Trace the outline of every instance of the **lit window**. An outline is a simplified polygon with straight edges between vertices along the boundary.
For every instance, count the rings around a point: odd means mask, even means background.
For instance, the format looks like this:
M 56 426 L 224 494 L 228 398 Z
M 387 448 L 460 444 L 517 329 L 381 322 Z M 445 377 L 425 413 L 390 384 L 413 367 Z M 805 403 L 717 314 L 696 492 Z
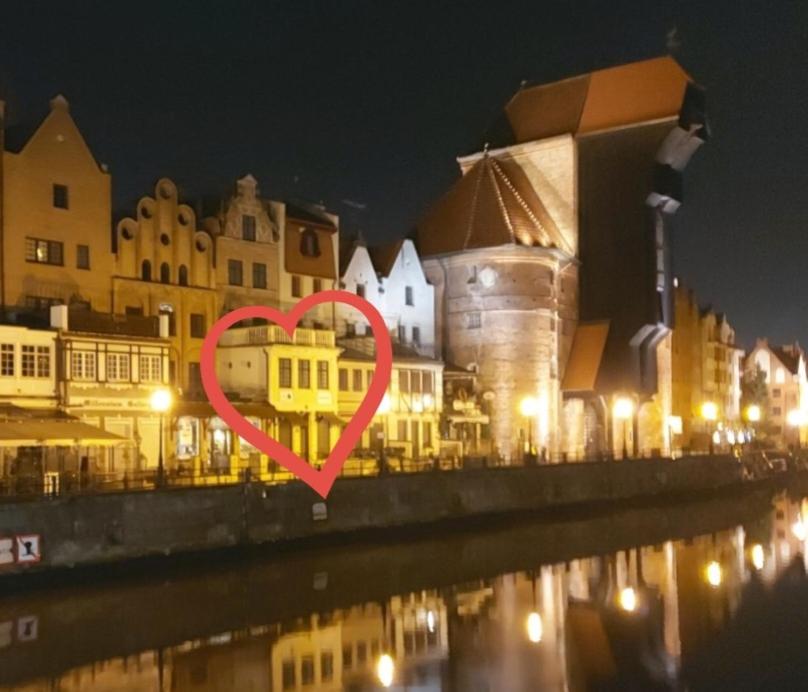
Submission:
M 96 353 L 92 351 L 73 351 L 71 355 L 71 369 L 72 379 L 88 381 L 96 379 Z
M 301 254 L 308 257 L 317 257 L 320 255 L 319 240 L 317 233 L 311 229 L 306 229 L 301 233 L 300 248 Z
M 107 381 L 128 381 L 130 378 L 130 359 L 129 354 L 117 353 L 109 353 L 106 360 L 107 368 Z
M 158 355 L 140 355 L 140 380 L 143 382 L 161 382 L 161 357 Z
M 15 375 L 15 349 L 14 344 L 2 344 L 0 347 L 0 375 L 8 377 Z
M 44 264 L 59 265 L 63 265 L 63 244 L 62 242 L 26 237 L 25 242 L 25 258 L 27 262 L 31 262 Z

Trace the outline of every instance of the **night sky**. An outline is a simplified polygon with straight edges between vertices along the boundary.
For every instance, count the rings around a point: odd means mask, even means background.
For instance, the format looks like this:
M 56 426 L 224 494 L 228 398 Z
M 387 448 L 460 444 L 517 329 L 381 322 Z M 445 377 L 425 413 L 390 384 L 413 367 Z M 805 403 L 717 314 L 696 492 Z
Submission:
M 686 200 L 675 221 L 676 272 L 697 290 L 700 301 L 726 311 L 744 345 L 761 335 L 808 344 L 808 285 L 804 270 L 808 256 L 808 3 L 797 0 L 685 2 L 553 2 L 502 0 L 487 2 L 304 0 L 134 3 L 82 2 L 75 8 L 16 0 L 4 3 L 0 17 L 0 95 L 6 99 L 9 124 L 42 116 L 52 95 L 64 93 L 97 158 L 111 167 L 115 210 L 131 211 L 138 196 L 150 193 L 158 176 L 174 178 L 186 199 L 227 190 L 236 177 L 253 172 L 266 196 L 322 201 L 339 212 L 347 229 L 361 228 L 371 242 L 407 233 L 428 206 L 458 174 L 454 156 L 479 149 L 483 132 L 522 80 L 545 81 L 672 51 L 691 75 L 706 87 L 713 137 L 686 169 Z

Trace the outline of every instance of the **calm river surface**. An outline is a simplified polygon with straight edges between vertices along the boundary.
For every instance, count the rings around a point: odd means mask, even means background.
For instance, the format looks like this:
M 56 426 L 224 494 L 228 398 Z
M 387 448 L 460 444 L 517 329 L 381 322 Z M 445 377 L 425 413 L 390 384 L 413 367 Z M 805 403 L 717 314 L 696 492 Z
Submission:
M 211 559 L 212 564 L 25 593 L 0 593 L 0 690 L 184 691 L 397 690 L 423 691 L 624 690 L 808 689 L 808 583 L 805 557 L 808 505 L 799 492 L 776 494 L 762 491 L 662 508 L 632 508 L 597 516 L 479 526 L 469 531 L 292 552 L 273 558 Z

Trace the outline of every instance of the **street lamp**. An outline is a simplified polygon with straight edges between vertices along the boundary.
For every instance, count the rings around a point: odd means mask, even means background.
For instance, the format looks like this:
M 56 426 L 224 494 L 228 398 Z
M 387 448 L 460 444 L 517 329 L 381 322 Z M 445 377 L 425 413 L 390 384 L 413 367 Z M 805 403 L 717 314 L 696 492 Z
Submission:
M 746 412 L 746 417 L 748 421 L 752 423 L 756 423 L 760 421 L 761 417 L 761 410 L 760 406 L 754 404 L 747 407 Z
M 172 407 L 172 396 L 171 391 L 165 388 L 160 388 L 153 391 L 150 400 L 151 409 L 159 414 L 159 449 L 158 462 L 157 485 L 162 486 L 164 478 L 164 450 L 163 438 L 164 414 Z
M 522 416 L 526 418 L 527 428 L 527 434 L 528 450 L 529 454 L 533 455 L 532 430 L 532 423 L 531 419 L 539 414 L 539 402 L 537 398 L 530 396 L 523 398 L 520 403 L 520 412 Z
M 388 688 L 392 685 L 395 675 L 395 664 L 391 655 L 384 653 L 378 659 L 376 667 L 376 674 L 380 683 L 384 688 Z
M 798 409 L 793 409 L 787 412 L 786 420 L 787 424 L 796 430 L 797 442 L 797 449 L 800 449 L 801 440 L 800 439 L 801 428 L 804 423 L 804 415 L 802 411 Z
M 702 418 L 712 424 L 716 422 L 718 415 L 718 407 L 713 401 L 704 401 L 701 406 L 701 414 Z M 714 455 L 714 438 L 712 429 L 712 425 L 708 426 L 709 438 L 709 451 L 710 455 Z
M 621 609 L 630 613 L 635 611 L 638 604 L 638 600 L 636 590 L 632 587 L 625 587 L 619 592 L 618 601 Z
M 613 417 L 623 421 L 623 459 L 628 457 L 627 441 L 628 433 L 627 431 L 628 421 L 633 417 L 634 403 L 629 397 L 618 397 L 613 404 Z

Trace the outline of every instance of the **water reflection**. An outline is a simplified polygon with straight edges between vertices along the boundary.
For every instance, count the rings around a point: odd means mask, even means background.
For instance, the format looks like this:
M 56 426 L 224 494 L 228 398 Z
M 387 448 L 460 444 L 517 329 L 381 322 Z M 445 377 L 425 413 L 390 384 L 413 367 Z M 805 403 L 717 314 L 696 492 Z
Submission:
M 356 604 L 327 605 L 338 596 L 327 597 L 303 614 L 271 621 L 255 620 L 260 609 L 255 592 L 236 604 L 231 595 L 209 606 L 224 615 L 239 608 L 241 627 L 182 641 L 167 641 L 171 622 L 151 633 L 152 647 L 112 657 L 101 655 L 110 639 L 122 651 L 137 638 L 111 624 L 114 601 L 64 593 L 0 601 L 0 688 L 30 692 L 87 690 L 262 691 L 322 690 L 326 691 L 403 690 L 511 691 L 532 690 L 690 689 L 789 688 L 803 673 L 800 653 L 808 640 L 801 628 L 808 610 L 808 587 L 805 575 L 807 502 L 776 496 L 772 511 L 732 528 L 681 540 L 669 540 L 485 577 L 398 593 Z M 54 657 L 74 634 L 62 624 L 79 616 L 63 612 L 80 602 L 83 628 L 97 628 L 97 635 L 64 659 L 85 662 L 41 675 L 46 661 Z M 151 600 L 158 585 L 139 585 L 122 593 L 135 602 Z M 274 587 L 263 592 L 268 601 L 281 601 L 290 595 Z M 313 591 L 327 590 L 327 577 L 315 574 Z

